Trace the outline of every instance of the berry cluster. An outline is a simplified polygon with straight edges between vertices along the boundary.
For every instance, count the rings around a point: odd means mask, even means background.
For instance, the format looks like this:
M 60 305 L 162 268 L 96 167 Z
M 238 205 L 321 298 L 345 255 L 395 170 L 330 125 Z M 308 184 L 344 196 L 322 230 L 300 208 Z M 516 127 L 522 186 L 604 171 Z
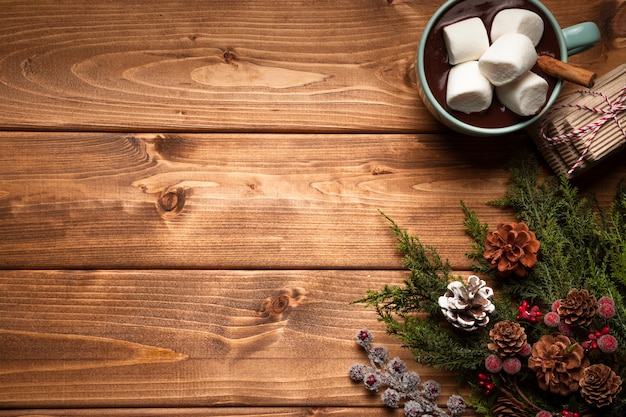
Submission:
M 363 329 L 356 333 L 356 342 L 366 351 L 371 365 L 366 365 L 359 363 L 352 365 L 349 370 L 350 378 L 355 382 L 362 382 L 368 390 L 375 392 L 384 386 L 388 386 L 381 395 L 382 404 L 391 408 L 398 408 L 404 399 L 404 413 L 406 417 L 422 417 L 436 414 L 436 415 L 456 417 L 463 414 L 466 407 L 465 402 L 461 396 L 455 395 L 450 396 L 446 405 L 450 414 L 446 413 L 438 407 L 437 400 L 441 392 L 441 385 L 432 379 L 422 382 L 418 373 L 408 370 L 405 362 L 398 357 L 388 359 L 388 350 L 383 346 L 372 346 L 373 336 L 369 330 Z
M 534 325 L 542 322 L 549 330 L 562 335 L 572 343 L 572 347 L 578 345 L 581 350 L 581 356 L 587 357 L 597 350 L 599 355 L 615 353 L 618 348 L 618 340 L 611 334 L 611 329 L 608 325 L 610 319 L 614 318 L 616 314 L 615 302 L 610 297 L 603 297 L 596 301 L 595 297 L 590 297 L 583 307 L 573 310 L 561 307 L 564 300 L 558 300 L 553 303 L 549 311 L 543 314 L 538 306 L 532 306 L 525 300 L 517 309 L 516 320 L 521 323 L 525 322 Z M 514 384 L 514 376 L 523 369 L 522 360 L 535 354 L 535 347 L 526 341 L 525 331 L 519 331 L 519 335 L 510 340 L 505 337 L 510 332 L 500 335 L 490 334 L 492 342 L 488 348 L 496 351 L 485 358 L 484 365 L 487 372 L 477 374 L 477 386 L 486 397 L 502 388 L 498 381 L 508 386 Z M 579 413 L 565 409 L 560 412 L 559 417 L 579 417 Z M 543 409 L 535 417 L 551 417 L 557 415 Z M 520 324 L 511 325 L 506 329 L 518 329 Z M 585 313 L 579 315 L 578 309 Z M 565 300 L 571 304 L 572 300 Z M 603 357 L 599 356 L 601 363 Z M 570 313 L 574 310 L 577 314 Z
M 609 334 L 610 330 L 609 326 L 605 326 L 601 331 L 597 331 L 589 334 L 588 336 L 588 340 L 582 342 L 581 345 L 588 351 L 595 349 L 599 349 L 602 353 L 614 353 L 617 349 L 617 340 L 613 336 Z
M 529 304 L 525 299 L 518 308 L 519 314 L 515 317 L 519 321 L 523 320 L 528 321 L 531 323 L 537 323 L 543 314 L 540 310 L 538 306 L 532 306 L 531 308 Z
M 479 373 L 478 376 L 478 386 L 484 389 L 483 393 L 485 396 L 489 396 L 496 388 L 495 384 L 491 376 L 483 373 Z
M 616 338 L 610 334 L 610 327 L 606 325 L 599 330 L 588 332 L 587 339 L 580 342 L 586 352 L 597 349 L 601 352 L 607 354 L 615 352 L 618 347 L 618 342 Z M 549 327 L 556 328 L 562 333 L 569 336 L 575 336 L 575 332 L 571 325 L 563 321 L 558 312 L 561 300 L 557 300 L 552 304 L 551 311 L 544 316 L 544 324 Z M 608 297 L 602 297 L 597 302 L 597 315 L 604 323 L 616 316 L 616 310 L 614 301 Z

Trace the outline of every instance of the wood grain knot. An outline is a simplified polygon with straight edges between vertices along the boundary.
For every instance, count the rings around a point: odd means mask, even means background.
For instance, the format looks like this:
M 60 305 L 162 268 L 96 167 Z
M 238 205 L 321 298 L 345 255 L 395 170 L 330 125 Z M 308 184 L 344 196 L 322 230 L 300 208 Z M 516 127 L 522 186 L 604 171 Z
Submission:
M 231 64 L 237 58 L 235 54 L 231 51 L 230 50 L 226 50 L 223 54 L 223 57 L 226 64 Z
M 377 167 L 372 168 L 371 171 L 372 175 L 382 175 L 391 174 L 394 172 L 384 167 L 375 166 Z
M 279 296 L 272 300 L 270 307 L 271 313 L 274 314 L 280 314 L 284 311 L 286 310 L 289 305 L 289 298 L 288 296 L 284 294 Z
M 277 321 L 284 319 L 284 315 L 288 313 L 292 309 L 300 305 L 306 298 L 304 289 L 300 288 L 292 288 L 287 290 L 282 290 L 278 295 L 265 299 L 259 312 L 262 317 L 266 318 L 270 318 Z
M 186 198 L 185 191 L 182 187 L 175 187 L 163 191 L 159 196 L 156 204 L 157 210 L 162 217 L 167 218 L 178 216 L 183 210 Z

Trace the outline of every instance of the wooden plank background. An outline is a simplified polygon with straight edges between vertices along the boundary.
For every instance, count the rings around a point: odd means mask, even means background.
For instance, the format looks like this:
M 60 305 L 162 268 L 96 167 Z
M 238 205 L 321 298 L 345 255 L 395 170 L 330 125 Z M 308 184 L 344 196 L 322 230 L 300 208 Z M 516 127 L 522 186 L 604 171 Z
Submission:
M 508 176 L 505 168 L 511 155 L 524 146 L 524 138 L 482 139 L 479 148 L 472 139 L 455 135 L 206 135 L 66 133 L 10 133 L 0 133 L 0 176 L 5 179 L 0 191 L 3 234 L 0 267 L 12 269 L 200 268 L 207 269 L 391 269 L 399 267 L 392 234 L 380 210 L 439 250 L 458 270 L 471 268 L 464 255 L 470 242 L 462 228 L 461 200 L 491 226 L 511 215 L 485 203 L 503 195 Z M 615 171 L 604 173 L 605 180 L 616 184 L 625 171 L 618 163 Z M 608 202 L 613 196 L 615 188 L 593 190 L 601 201 Z
M 16 133 L 0 133 L 0 175 L 8 180 L 2 190 L 4 228 L 2 268 L 168 268 L 255 269 L 398 268 L 390 227 L 380 210 L 424 236 L 427 243 L 440 246 L 460 269 L 469 267 L 462 254 L 468 242 L 458 226 L 463 218 L 460 199 L 495 223 L 501 211 L 483 204 L 506 184 L 505 157 L 493 164 L 492 158 L 463 137 L 447 136 L 443 145 L 441 136 L 417 135 L 159 135 Z M 503 155 L 522 142 L 496 139 L 490 141 Z
M 370 290 L 407 277 L 382 210 L 449 259 L 459 274 L 467 275 L 470 265 L 463 255 L 470 244 L 462 229 L 461 199 L 491 225 L 513 215 L 484 204 L 506 190 L 506 164 L 516 151 L 530 144 L 525 135 L 492 139 L 469 138 L 446 131 L 427 112 L 416 94 L 414 63 L 420 32 L 441 1 L 428 0 L 282 1 L 47 1 L 0 0 L 0 416 L 158 415 L 257 416 L 389 416 L 379 399 L 346 377 L 350 364 L 367 360 L 353 341 L 354 333 L 365 325 L 395 354 L 410 362 L 412 356 L 387 334 L 372 310 L 350 303 Z M 563 27 L 592 19 L 604 35 L 599 45 L 571 59 L 601 74 L 626 61 L 626 2 L 594 0 L 582 3 L 545 0 Z M 583 190 L 608 203 L 620 178 L 626 177 L 626 166 L 618 156 L 575 182 Z M 442 402 L 457 389 L 456 376 L 411 364 L 424 378 L 436 378 L 444 387 Z
M 376 321 L 373 311 L 351 303 L 371 286 L 400 281 L 406 275 L 398 271 L 182 271 L 151 270 L 142 271 L 5 271 L 0 282 L 3 294 L 11 300 L 0 334 L 4 342 L 1 372 L 3 407 L 17 407 L 27 404 L 33 407 L 128 407 L 234 405 L 319 407 L 324 406 L 376 405 L 380 399 L 346 378 L 347 370 L 353 363 L 368 360 L 353 340 L 357 330 Z M 451 391 L 456 382 L 452 376 L 439 381 Z M 375 336 L 382 342 L 392 340 L 378 331 Z M 423 369 L 422 378 L 434 375 L 435 370 Z M 405 355 L 392 345 L 392 353 Z

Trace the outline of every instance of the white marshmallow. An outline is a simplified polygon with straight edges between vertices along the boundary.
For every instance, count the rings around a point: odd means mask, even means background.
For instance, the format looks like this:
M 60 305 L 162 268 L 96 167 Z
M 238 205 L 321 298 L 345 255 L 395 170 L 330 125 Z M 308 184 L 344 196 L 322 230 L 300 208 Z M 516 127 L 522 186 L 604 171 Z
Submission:
M 543 107 L 547 100 L 548 84 L 546 80 L 540 76 L 532 72 L 528 72 L 523 76 L 512 82 L 496 88 L 496 95 L 502 104 L 515 113 L 522 116 L 528 116 L 536 114 Z
M 486 28 L 482 20 L 478 17 L 474 17 L 451 24 L 443 28 L 443 35 L 448 54 L 448 60 L 449 64 L 454 65 L 465 62 L 478 59 L 486 51 L 489 46 L 489 40 Z
M 497 13 L 493 20 L 490 34 L 492 43 L 504 34 L 511 33 L 519 33 L 528 36 L 532 42 L 533 46 L 537 46 L 543 35 L 544 29 L 544 23 L 541 17 L 536 13 L 526 9 L 513 8 L 509 9 L 505 9 Z
M 516 33 L 509 33 L 501 36 L 490 46 L 480 58 L 478 62 L 480 72 L 496 86 L 503 85 L 512 81 L 523 75 L 531 69 L 537 60 L 537 53 L 529 38 L 524 35 Z
M 488 108 L 492 102 L 493 92 L 493 87 L 485 77 L 479 71 L 477 61 L 469 61 L 454 66 L 450 70 L 448 77 L 446 95 L 446 103 L 450 108 L 467 113 L 478 112 L 482 111 Z

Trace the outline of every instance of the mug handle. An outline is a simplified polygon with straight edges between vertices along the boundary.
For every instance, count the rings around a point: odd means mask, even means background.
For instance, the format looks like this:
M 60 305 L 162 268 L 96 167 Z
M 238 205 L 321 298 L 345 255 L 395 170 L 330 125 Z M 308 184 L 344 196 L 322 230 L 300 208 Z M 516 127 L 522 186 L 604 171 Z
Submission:
M 570 56 L 581 52 L 589 48 L 599 41 L 601 36 L 600 32 L 597 26 L 594 22 L 584 22 L 562 29 L 562 31 L 567 49 L 568 56 Z

